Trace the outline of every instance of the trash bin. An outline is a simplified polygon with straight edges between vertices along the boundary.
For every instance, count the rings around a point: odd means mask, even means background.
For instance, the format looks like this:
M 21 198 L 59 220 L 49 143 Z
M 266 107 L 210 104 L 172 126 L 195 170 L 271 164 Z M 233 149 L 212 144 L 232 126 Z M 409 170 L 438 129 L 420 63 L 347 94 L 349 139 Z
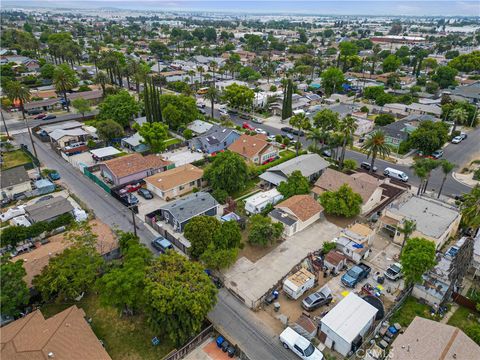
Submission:
M 272 305 L 274 305 L 274 311 L 277 312 L 280 310 L 280 303 L 278 302 L 276 302 Z

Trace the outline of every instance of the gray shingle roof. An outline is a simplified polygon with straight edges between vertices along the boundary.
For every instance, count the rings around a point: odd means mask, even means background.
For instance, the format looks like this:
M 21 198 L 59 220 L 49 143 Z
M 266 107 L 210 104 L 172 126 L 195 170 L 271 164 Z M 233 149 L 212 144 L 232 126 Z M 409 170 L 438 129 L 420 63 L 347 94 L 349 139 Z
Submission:
M 0 181 L 2 189 L 26 182 L 30 180 L 26 171 L 23 166 L 17 167 L 1 171 L 0 176 Z
M 73 207 L 69 201 L 65 198 L 61 196 L 58 196 L 51 199 L 44 201 L 25 207 L 25 210 L 29 217 L 33 222 L 38 222 L 48 220 L 66 213 L 73 211 Z
M 195 193 L 163 206 L 159 209 L 168 211 L 177 221 L 181 223 L 193 217 L 203 213 L 208 210 L 218 205 L 218 202 L 208 193 L 202 192 Z
M 300 170 L 303 176 L 308 177 L 328 167 L 329 163 L 325 160 L 318 154 L 304 154 L 306 155 L 301 155 L 269 169 L 268 171 L 280 172 L 287 176 L 288 176 L 295 171 Z

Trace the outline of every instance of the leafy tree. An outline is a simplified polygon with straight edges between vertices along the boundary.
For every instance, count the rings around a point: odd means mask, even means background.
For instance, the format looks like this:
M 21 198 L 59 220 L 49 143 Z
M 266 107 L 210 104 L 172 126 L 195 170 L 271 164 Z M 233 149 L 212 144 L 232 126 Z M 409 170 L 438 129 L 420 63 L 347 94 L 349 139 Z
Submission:
M 174 344 L 181 345 L 200 331 L 205 318 L 216 303 L 217 290 L 212 282 L 205 273 L 201 265 L 191 261 L 176 252 L 171 251 L 155 259 L 152 265 L 148 270 L 145 282 L 145 297 L 146 303 L 145 312 L 153 329 L 168 336 Z
M 364 94 L 363 92 L 364 97 L 368 99 L 375 100 L 379 95 L 384 94 L 384 86 L 369 86 L 364 89 Z
M 480 226 L 480 186 L 476 185 L 469 193 L 463 196 L 463 201 L 460 205 L 462 216 L 462 222 L 465 226 L 470 227 L 477 230 Z
M 321 76 L 322 80 L 322 87 L 326 95 L 329 96 L 339 90 L 344 82 L 345 84 L 345 79 L 342 71 L 335 67 L 330 67 L 323 72 Z
M 252 244 L 264 246 L 274 242 L 280 238 L 282 234 L 284 227 L 282 223 L 273 223 L 270 217 L 267 217 L 259 214 L 255 214 L 249 218 L 249 230 L 248 241 Z
M 67 249 L 63 252 L 50 260 L 49 264 L 42 270 L 41 274 L 37 275 L 33 280 L 33 285 L 41 294 L 43 299 L 47 301 L 56 297 L 62 300 L 73 299 L 79 296 L 83 292 L 89 290 L 94 283 L 97 276 L 104 261 L 92 246 L 74 246 Z
M 352 116 L 348 115 L 342 119 L 339 124 L 339 130 L 343 136 L 342 148 L 340 157 L 339 164 L 340 169 L 342 169 L 344 164 L 345 153 L 347 144 L 351 141 L 355 132 L 358 127 L 356 120 Z
M 185 139 L 188 140 L 192 139 L 193 137 L 193 131 L 190 129 L 185 129 L 182 134 Z
M 366 140 L 362 147 L 362 151 L 366 152 L 368 158 L 372 157 L 371 158 L 371 162 L 369 172 L 372 172 L 374 167 L 374 163 L 378 155 L 385 157 L 390 154 L 390 147 L 386 144 L 385 139 L 385 134 L 381 131 L 377 130 L 369 137 Z
M 426 83 L 426 92 L 430 93 L 431 94 L 435 94 L 437 93 L 439 89 L 439 85 L 436 82 L 430 81 Z
M 402 251 L 408 239 L 416 229 L 416 222 L 412 220 L 406 219 L 401 227 L 397 227 L 397 231 L 398 231 L 403 234 L 403 239 L 400 253 L 402 253 Z
M 480 51 L 476 50 L 467 54 L 463 54 L 456 57 L 450 61 L 448 65 L 453 68 L 459 71 L 467 72 L 480 71 Z
M 336 249 L 336 243 L 332 241 L 325 241 L 322 246 L 322 250 L 323 254 L 327 254 L 331 251 L 335 249 Z
M 156 55 L 157 60 L 163 59 L 167 56 L 169 55 L 169 48 L 163 43 L 159 41 L 154 40 L 149 43 L 149 48 L 152 54 Z
M 438 192 L 437 198 L 439 198 L 443 189 L 443 188 L 448 176 L 455 167 L 456 165 L 446 160 L 442 160 L 441 164 L 441 168 L 443 175 L 442 182 L 440 188 Z
M 72 101 L 72 106 L 81 114 L 83 119 L 86 113 L 92 110 L 88 101 L 88 100 L 82 98 L 78 98 Z
M 452 120 L 454 124 L 452 130 L 452 135 L 456 130 L 457 124 L 464 124 L 468 118 L 468 114 L 466 110 L 462 108 L 454 108 L 451 112 L 449 116 L 451 120 Z
M 299 143 L 300 139 L 300 131 L 303 130 L 307 130 L 310 126 L 310 122 L 309 118 L 306 117 L 305 113 L 302 112 L 291 117 L 289 121 L 289 124 L 293 127 L 298 129 L 297 139 L 297 143 Z M 296 153 L 298 157 L 298 154 L 299 149 L 297 146 L 296 148 Z
M 288 80 L 283 81 L 283 87 L 284 91 L 283 92 L 282 113 L 282 120 L 286 119 L 292 116 L 292 101 L 293 87 L 293 83 L 291 79 L 286 79 Z
M 338 113 L 333 111 L 330 109 L 325 108 L 316 113 L 313 118 L 314 125 L 321 130 L 326 132 L 335 130 L 338 126 L 339 121 L 339 117 Z
M 105 95 L 106 85 L 108 82 L 108 78 L 107 74 L 103 71 L 98 71 L 94 79 L 94 83 L 100 85 L 102 89 L 102 96 L 104 97 Z
M 278 185 L 277 190 L 283 195 L 285 199 L 290 197 L 294 195 L 308 194 L 310 190 L 310 186 L 309 182 L 307 178 L 303 176 L 301 172 L 297 170 L 297 171 L 292 172 L 292 174 L 288 177 L 287 182 L 283 181 Z
M 395 122 L 395 117 L 391 114 L 379 114 L 375 119 L 374 121 L 376 125 L 380 126 L 384 126 L 392 123 Z
M 240 155 L 232 152 L 218 153 L 214 160 L 205 171 L 204 176 L 208 181 L 210 185 L 213 189 L 221 189 L 225 191 L 229 194 L 231 194 L 239 190 L 243 189 L 248 179 L 248 169 L 246 163 Z
M 95 126 L 96 127 L 98 136 L 102 139 L 108 141 L 121 138 L 124 134 L 123 128 L 120 124 L 113 120 L 109 119 L 97 122 Z
M 193 218 L 187 223 L 185 227 L 184 234 L 185 238 L 190 241 L 191 245 L 190 250 L 190 255 L 197 260 L 206 249 L 210 243 L 213 243 L 214 237 L 216 233 L 220 228 L 221 224 L 215 217 L 207 216 L 198 216 Z
M 195 99 L 191 97 L 183 95 L 177 95 L 165 94 L 160 96 L 160 108 L 162 109 L 163 119 L 168 125 L 170 129 L 175 130 L 186 124 L 187 124 L 199 118 L 199 114 Z
M 59 65 L 54 69 L 53 76 L 53 83 L 57 91 L 62 94 L 67 107 L 67 111 L 70 111 L 69 104 L 67 96 L 67 92 L 71 91 L 78 83 L 78 79 L 77 79 L 75 71 L 69 67 L 66 63 Z
M 417 128 L 410 134 L 409 141 L 413 147 L 421 151 L 425 154 L 430 154 L 434 151 L 442 147 L 448 139 L 448 135 L 449 127 L 446 123 L 442 122 L 422 121 Z
M 435 242 L 422 238 L 409 238 L 406 242 L 401 254 L 400 261 L 402 265 L 402 270 L 404 274 L 406 283 L 412 285 L 421 281 L 423 274 L 435 265 Z
M 395 102 L 395 96 L 389 93 L 383 93 L 376 97 L 375 104 L 379 106 L 382 106 L 388 103 L 391 103 Z
M 220 95 L 218 90 L 217 90 L 215 86 L 210 86 L 208 89 L 207 93 L 204 95 L 205 99 L 210 101 L 211 105 L 211 117 L 214 118 L 214 105 L 216 100 L 219 99 Z
M 437 68 L 437 69 L 434 76 L 431 78 L 436 82 L 437 82 L 439 86 L 443 89 L 456 84 L 455 78 L 458 72 L 456 69 L 449 66 L 441 66 Z
M 23 306 L 27 305 L 30 297 L 28 287 L 23 279 L 26 275 L 26 272 L 21 261 L 11 262 L 2 258 L 0 268 L 1 268 L 0 272 L 3 280 L 0 283 L 0 307 L 2 310 L 2 314 L 13 316 L 18 315 Z
M 362 199 L 360 195 L 354 192 L 348 184 L 344 184 L 336 191 L 326 191 L 320 195 L 320 203 L 324 208 L 326 213 L 329 214 L 341 216 L 349 218 L 358 215 L 361 211 Z
M 123 127 L 126 127 L 136 114 L 138 114 L 140 110 L 140 107 L 134 97 L 130 95 L 127 91 L 123 90 L 116 94 L 107 96 L 106 98 L 98 107 L 100 110 L 97 119 L 102 120 L 112 119 L 118 123 Z
M 165 142 L 170 136 L 168 131 L 168 127 L 164 124 L 159 122 L 148 123 L 150 122 L 144 122 L 141 126 L 137 124 L 133 126 L 143 138 L 143 142 L 149 146 L 151 151 L 155 153 L 159 153 L 164 151 L 166 147 Z
M 238 251 L 241 241 L 241 234 L 239 224 L 235 221 L 226 221 L 228 222 L 223 222 L 213 235 L 213 240 L 206 248 L 200 257 L 200 260 L 205 263 L 206 266 L 210 268 L 219 269 L 227 267 L 234 263 L 238 255 Z
M 238 83 L 233 83 L 225 88 L 223 94 L 224 99 L 228 103 L 230 107 L 235 108 L 242 109 L 246 109 L 248 110 L 252 108 L 255 95 L 254 91 L 245 86 L 236 84 Z
M 241 80 L 249 82 L 253 82 L 261 78 L 261 74 L 253 69 L 252 67 L 246 66 L 241 68 L 239 74 L 238 78 Z
M 352 159 L 345 159 L 343 165 L 343 169 L 346 170 L 355 170 L 358 166 L 356 160 Z
M 43 79 L 52 79 L 54 73 L 55 67 L 53 64 L 47 63 L 40 68 L 40 73 Z
M 386 57 L 383 62 L 382 67 L 384 72 L 394 72 L 399 68 L 401 64 L 401 60 L 395 55 L 391 54 Z
M 339 45 L 340 52 L 340 56 L 343 57 L 343 62 L 342 60 L 343 66 L 343 72 L 347 71 L 348 63 L 348 58 L 357 54 L 358 52 L 358 48 L 355 43 L 348 41 L 341 41 Z

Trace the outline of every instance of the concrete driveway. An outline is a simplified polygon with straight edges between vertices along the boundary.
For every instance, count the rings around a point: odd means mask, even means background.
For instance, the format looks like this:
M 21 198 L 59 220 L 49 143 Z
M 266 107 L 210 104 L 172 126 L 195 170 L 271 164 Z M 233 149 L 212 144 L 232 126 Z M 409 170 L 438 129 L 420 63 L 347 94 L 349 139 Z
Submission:
M 311 226 L 289 238 L 266 255 L 254 263 L 244 257 L 240 258 L 224 275 L 224 282 L 225 286 L 233 291 L 243 298 L 248 307 L 255 307 L 255 303 L 271 288 L 285 276 L 290 272 L 292 268 L 296 265 L 310 253 L 321 248 L 323 243 L 331 240 L 338 235 L 340 228 L 333 224 L 323 218 Z
M 177 167 L 183 165 L 191 163 L 195 161 L 203 159 L 204 155 L 203 153 L 191 152 L 188 148 L 184 147 L 170 152 L 163 153 L 162 156 L 166 159 L 170 161 L 174 162 Z

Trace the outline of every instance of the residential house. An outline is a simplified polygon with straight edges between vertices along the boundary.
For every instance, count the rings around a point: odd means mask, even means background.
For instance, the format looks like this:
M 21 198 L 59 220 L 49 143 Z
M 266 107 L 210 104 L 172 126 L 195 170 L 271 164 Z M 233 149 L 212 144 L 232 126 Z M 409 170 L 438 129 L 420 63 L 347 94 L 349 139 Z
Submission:
M 327 269 L 336 274 L 339 274 L 342 270 L 344 268 L 347 266 L 347 257 L 340 252 L 336 250 L 330 250 L 325 256 L 324 261 L 324 265 Z
M 427 104 L 413 103 L 409 105 L 396 103 L 390 103 L 384 105 L 382 109 L 384 112 L 402 116 L 411 115 L 409 114 L 425 115 L 429 114 L 440 118 L 442 112 L 441 107 L 435 104 Z
M 299 171 L 311 182 L 316 180 L 329 165 L 329 163 L 317 154 L 304 154 L 306 155 L 301 155 L 285 162 L 270 168 L 265 172 L 259 176 L 261 179 L 274 186 L 278 186 L 283 181 L 287 181 L 288 177 L 295 171 Z
M 175 166 L 173 163 L 162 158 L 160 156 L 152 155 L 143 156 L 136 153 L 112 159 L 99 164 L 102 176 L 107 179 L 112 184 L 116 186 L 123 185 L 141 180 L 156 173 L 164 171 Z
M 79 98 L 86 100 L 87 100 L 90 105 L 97 105 L 103 98 L 103 94 L 102 90 L 89 90 L 91 91 L 76 92 L 67 94 L 67 98 L 71 101 L 72 101 Z
M 343 173 L 329 168 L 327 168 L 315 183 L 314 187 L 312 191 L 317 199 L 323 192 L 330 191 L 337 191 L 344 184 L 348 185 L 353 191 L 361 196 L 362 202 L 361 213 L 366 214 L 381 203 L 382 199 L 383 188 L 380 186 L 383 181 L 366 173 L 360 172 L 349 175 Z
M 192 150 L 200 150 L 205 153 L 210 154 L 225 150 L 236 140 L 240 137 L 240 134 L 234 129 L 229 128 L 217 125 L 213 125 L 210 129 L 202 135 L 196 137 L 188 141 L 188 147 Z
M 475 82 L 475 83 L 463 86 L 459 86 L 450 92 L 444 92 L 445 94 L 449 94 L 453 100 L 460 101 L 467 101 L 480 107 L 480 81 Z
M 158 210 L 159 211 L 158 218 L 165 221 L 172 226 L 175 231 L 183 232 L 186 224 L 194 217 L 202 215 L 213 216 L 217 215 L 219 204 L 209 193 L 203 192 L 197 192 L 170 203 L 161 206 Z
M 364 259 L 366 259 L 370 253 L 370 246 L 373 240 L 374 231 L 367 226 L 359 223 L 355 223 L 347 228 L 342 230 L 338 237 L 334 239 L 337 250 L 346 256 L 350 260 L 358 264 Z
M 376 308 L 360 297 L 352 292 L 351 292 L 321 319 L 319 338 L 327 347 L 346 357 L 351 351 L 355 352 L 361 345 L 364 340 L 367 333 L 372 329 L 378 309 Z
M 416 360 L 420 359 L 427 360 L 444 360 L 448 359 L 465 360 L 480 359 L 480 346 L 476 343 L 461 330 L 457 327 L 452 326 L 444 323 L 416 316 L 407 328 L 397 336 L 391 345 L 389 356 L 390 360 Z
M 2 170 L 0 174 L 0 178 L 2 199 L 11 198 L 16 194 L 20 194 L 32 190 L 31 181 L 24 167 L 22 166 L 18 166 L 13 168 Z
M 269 214 L 273 221 L 282 223 L 284 226 L 284 234 L 287 236 L 291 236 L 298 232 L 303 230 L 318 220 L 323 212 L 323 207 L 309 195 L 295 195 L 274 206 L 276 207 Z
M 460 224 L 461 216 L 457 208 L 449 205 L 440 201 L 420 196 L 406 194 L 392 203 L 384 210 L 384 215 L 379 219 L 381 226 L 393 234 L 393 241 L 399 244 L 403 243 L 403 235 L 396 229 L 401 226 L 405 220 L 413 220 L 416 224 L 416 230 L 409 236 L 414 237 L 422 237 L 434 242 L 438 250 L 450 237 L 455 235 Z
M 200 120 L 195 120 L 186 127 L 191 130 L 195 135 L 201 135 L 210 130 L 213 125 L 213 124 Z
M 90 136 L 90 134 L 86 131 L 81 128 L 74 128 L 70 129 L 57 129 L 51 132 L 49 135 L 51 142 L 62 149 L 73 144 L 78 144 L 80 143 L 85 144 Z
M 57 196 L 50 199 L 43 201 L 35 203 L 24 208 L 25 210 L 26 216 L 31 223 L 35 223 L 45 221 L 49 222 L 55 220 L 60 216 L 69 213 L 73 215 L 74 208 L 69 200 L 62 196 Z
M 146 151 L 149 149 L 149 145 L 148 145 L 143 142 L 144 140 L 142 136 L 138 133 L 138 132 L 128 137 L 122 139 L 121 142 L 122 147 L 123 147 L 137 153 L 141 153 Z
M 112 360 L 87 322 L 84 310 L 74 305 L 46 320 L 41 311 L 36 310 L 1 328 L 1 335 L 0 340 L 1 346 L 0 355 L 1 359 L 58 359 L 81 360 L 89 359 L 102 360 Z
M 229 150 L 238 154 L 248 161 L 254 164 L 259 165 L 269 162 L 277 158 L 279 151 L 278 147 L 274 146 L 269 142 L 266 141 L 266 136 L 262 134 L 250 135 L 243 134 L 227 148 Z
M 195 189 L 199 189 L 206 185 L 206 182 L 203 178 L 203 170 L 190 164 L 187 164 L 150 176 L 144 179 L 147 185 L 147 189 L 151 191 L 162 199 L 169 200 L 193 191 Z
M 245 209 L 247 213 L 252 214 L 256 214 L 260 213 L 269 205 L 273 205 L 282 200 L 284 196 L 275 188 L 270 190 L 262 192 L 259 192 L 249 197 L 245 201 Z

